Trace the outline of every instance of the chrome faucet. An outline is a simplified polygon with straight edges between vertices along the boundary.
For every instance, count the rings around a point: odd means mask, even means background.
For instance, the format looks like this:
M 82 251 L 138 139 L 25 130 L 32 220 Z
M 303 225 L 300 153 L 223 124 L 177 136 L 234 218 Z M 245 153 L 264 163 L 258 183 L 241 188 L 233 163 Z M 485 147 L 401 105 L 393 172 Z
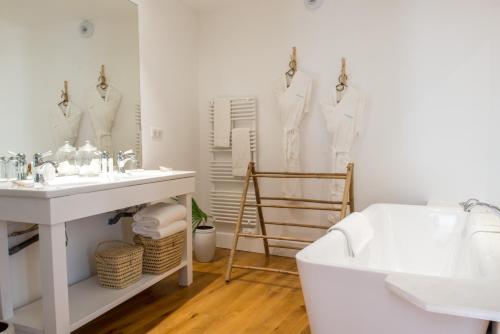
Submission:
M 136 155 L 133 151 L 134 150 L 129 150 L 124 152 L 120 151 L 117 154 L 117 161 L 118 169 L 120 173 L 125 173 L 125 166 L 128 161 L 132 161 L 137 162 Z
M 34 182 L 37 183 L 41 183 L 45 182 L 45 180 L 42 171 L 41 173 L 41 168 L 47 164 L 51 164 L 55 168 L 57 173 L 57 171 L 58 163 L 54 161 L 48 160 L 43 160 L 46 158 L 52 155 L 52 151 L 47 151 L 49 152 L 41 153 L 35 153 L 33 157 L 33 164 Z
M 496 214 L 500 215 L 500 208 L 494 205 L 488 203 L 482 202 L 477 199 L 473 198 L 472 198 L 464 202 L 459 203 L 460 206 L 462 206 L 465 212 L 471 212 L 472 208 L 477 207 L 485 207 L 490 209 L 496 213 Z

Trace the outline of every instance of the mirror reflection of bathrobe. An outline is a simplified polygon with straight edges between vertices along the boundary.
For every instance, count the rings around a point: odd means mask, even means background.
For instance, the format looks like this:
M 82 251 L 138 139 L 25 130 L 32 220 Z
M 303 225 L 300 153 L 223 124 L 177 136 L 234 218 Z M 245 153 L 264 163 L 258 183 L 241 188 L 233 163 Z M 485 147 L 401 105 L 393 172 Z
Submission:
M 281 117 L 283 142 L 282 151 L 284 162 L 284 168 L 286 172 L 298 172 L 301 170 L 300 165 L 300 126 L 304 116 L 308 111 L 310 97 L 312 85 L 312 79 L 302 72 L 297 71 L 292 79 L 289 87 L 287 87 L 287 82 L 286 77 L 276 83 L 276 94 Z M 301 197 L 301 188 L 300 179 L 284 179 L 283 188 L 283 192 L 286 197 Z
M 102 96 L 100 91 L 96 88 L 93 88 L 89 93 L 87 97 L 87 107 L 91 121 L 95 137 L 95 143 L 99 150 L 108 152 L 112 154 L 112 137 L 111 133 L 115 117 L 118 111 L 122 97 L 118 90 L 111 86 L 109 86 Z
M 336 90 L 333 89 L 332 94 L 321 104 L 323 113 L 325 117 L 328 132 L 332 134 L 332 142 L 331 146 L 332 152 L 332 166 L 333 172 L 346 172 L 347 165 L 350 161 L 350 152 L 356 137 L 361 131 L 362 121 L 365 105 L 365 98 L 354 88 L 348 86 L 341 100 L 338 104 L 337 99 Z M 331 195 L 332 199 L 337 200 L 342 198 L 345 182 L 333 180 L 331 186 Z
M 50 120 L 53 131 L 52 132 L 55 148 L 57 149 L 62 146 L 67 141 L 74 146 L 78 137 L 79 133 L 82 116 L 82 112 L 70 101 L 66 107 L 62 105 L 51 113 Z

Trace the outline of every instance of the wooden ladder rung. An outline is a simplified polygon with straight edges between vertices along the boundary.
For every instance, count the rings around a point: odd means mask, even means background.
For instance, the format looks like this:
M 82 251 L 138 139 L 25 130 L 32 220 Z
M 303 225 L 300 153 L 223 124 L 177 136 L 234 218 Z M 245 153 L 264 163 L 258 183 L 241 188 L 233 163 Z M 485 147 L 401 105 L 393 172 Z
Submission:
M 331 201 L 315 199 L 292 198 L 284 197 L 262 197 L 259 199 L 263 200 L 280 201 L 301 202 L 315 203 L 326 204 L 333 204 L 342 205 L 342 201 Z
M 295 227 L 313 228 L 322 229 L 327 229 L 331 227 L 322 225 L 306 224 L 291 223 L 279 222 L 272 222 L 266 221 L 264 222 L 265 224 L 274 225 L 286 226 Z
M 239 265 L 233 264 L 232 267 L 235 268 L 244 269 L 248 269 L 264 271 L 280 273 L 285 274 L 295 275 L 299 276 L 298 272 L 279 269 L 273 268 L 260 267 L 252 266 Z
M 273 245 L 269 244 L 269 247 L 277 248 L 292 249 L 297 250 L 301 250 L 304 248 L 302 247 L 297 246 L 283 245 Z
M 289 237 L 282 237 L 270 236 L 259 234 L 237 233 L 239 234 L 237 235 L 241 237 L 260 238 L 264 239 L 277 240 L 290 241 L 306 243 L 311 243 L 315 241 L 313 240 L 304 239 Z
M 245 204 L 245 207 L 276 208 L 296 209 L 311 210 L 335 211 L 341 211 L 341 208 L 335 208 L 331 207 L 331 208 L 319 206 L 303 206 L 283 205 L 262 204 Z
M 323 179 L 329 179 L 333 180 L 336 179 L 341 180 L 346 179 L 346 174 L 334 174 L 322 173 L 318 174 L 296 173 L 278 173 L 260 172 L 252 175 L 252 177 L 265 178 L 300 178 Z

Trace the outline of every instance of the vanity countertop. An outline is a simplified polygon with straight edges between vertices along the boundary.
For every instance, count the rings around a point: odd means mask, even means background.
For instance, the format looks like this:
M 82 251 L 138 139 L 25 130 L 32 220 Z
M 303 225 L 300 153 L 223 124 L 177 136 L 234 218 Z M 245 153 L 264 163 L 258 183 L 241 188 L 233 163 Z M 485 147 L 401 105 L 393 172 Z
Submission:
M 111 174 L 91 177 L 69 176 L 56 178 L 43 185 L 33 185 L 26 181 L 24 185 L 14 182 L 0 182 L 0 197 L 22 197 L 47 199 L 105 190 L 144 184 L 192 177 L 196 176 L 194 171 L 173 171 L 145 170 L 143 171 L 135 171 L 122 174 L 116 172 Z
M 386 279 L 386 285 L 388 289 L 397 295 L 411 303 L 429 312 L 493 321 L 500 321 L 500 286 L 497 279 L 457 279 L 397 273 L 389 275 Z

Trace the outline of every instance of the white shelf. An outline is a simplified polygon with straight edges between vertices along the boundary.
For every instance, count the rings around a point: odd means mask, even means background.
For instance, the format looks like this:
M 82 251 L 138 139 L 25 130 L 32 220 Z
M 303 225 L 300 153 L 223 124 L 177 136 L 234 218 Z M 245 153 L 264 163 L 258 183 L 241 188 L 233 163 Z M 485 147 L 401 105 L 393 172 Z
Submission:
M 111 289 L 100 287 L 96 276 L 91 277 L 75 284 L 69 287 L 70 325 L 71 331 L 75 330 L 129 299 L 139 293 L 186 266 L 187 262 L 183 261 L 180 265 L 161 275 L 156 275 L 144 274 L 140 281 L 124 289 Z M 40 300 L 34 302 L 16 310 L 12 321 L 15 325 L 17 330 L 31 334 L 43 334 L 43 323 L 42 304 Z
M 385 281 L 386 286 L 389 290 L 402 298 L 426 311 L 430 312 L 462 317 L 493 321 L 500 321 L 500 290 L 498 287 L 498 279 L 491 278 L 487 279 L 462 279 L 427 276 L 412 274 L 395 273 L 388 275 Z

